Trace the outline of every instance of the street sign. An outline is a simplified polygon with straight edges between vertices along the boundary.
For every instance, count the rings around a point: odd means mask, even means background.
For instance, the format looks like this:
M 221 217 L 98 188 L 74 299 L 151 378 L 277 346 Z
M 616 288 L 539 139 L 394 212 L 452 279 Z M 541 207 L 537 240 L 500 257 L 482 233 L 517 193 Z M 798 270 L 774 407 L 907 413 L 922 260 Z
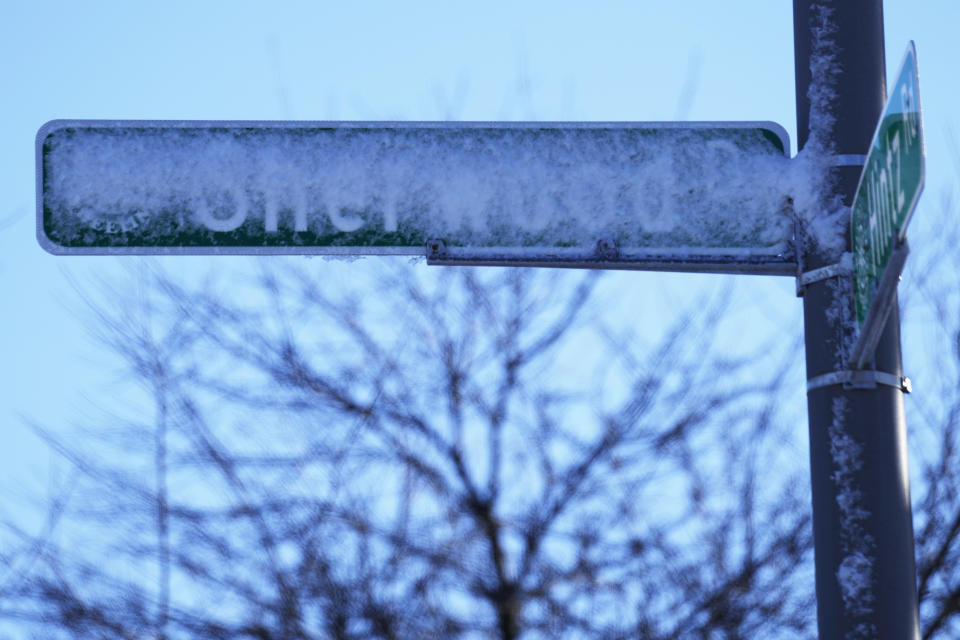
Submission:
M 47 122 L 37 134 L 37 225 L 40 244 L 54 254 L 426 254 L 430 262 L 636 268 L 795 274 L 792 211 L 782 186 L 790 152 L 787 133 L 774 123 L 473 123 L 60 121 Z
M 896 287 L 907 253 L 906 228 L 924 186 L 925 158 L 915 43 L 910 42 L 873 138 L 852 206 L 851 235 L 854 259 L 855 301 L 860 336 L 852 358 L 861 366 L 872 353 L 895 298 Z

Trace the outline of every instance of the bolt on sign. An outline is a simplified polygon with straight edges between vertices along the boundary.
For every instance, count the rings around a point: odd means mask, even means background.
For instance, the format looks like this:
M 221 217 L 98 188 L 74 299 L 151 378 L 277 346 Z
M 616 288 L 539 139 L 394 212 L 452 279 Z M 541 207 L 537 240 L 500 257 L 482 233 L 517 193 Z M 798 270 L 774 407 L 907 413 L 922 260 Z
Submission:
M 436 263 L 542 265 L 794 274 L 793 213 L 782 186 L 789 161 L 789 139 L 781 126 L 764 122 L 728 123 L 195 122 L 58 120 L 44 124 L 37 136 L 37 226 L 40 245 L 54 254 L 238 254 L 423 255 Z

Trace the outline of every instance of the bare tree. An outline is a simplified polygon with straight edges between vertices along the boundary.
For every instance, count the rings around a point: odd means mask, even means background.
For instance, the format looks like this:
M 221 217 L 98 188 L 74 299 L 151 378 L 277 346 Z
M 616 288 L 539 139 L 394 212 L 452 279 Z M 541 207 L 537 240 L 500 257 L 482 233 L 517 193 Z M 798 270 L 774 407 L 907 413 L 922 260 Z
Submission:
M 907 268 L 901 296 L 906 319 L 918 328 L 912 333 L 921 338 L 912 345 L 922 357 L 924 377 L 918 381 L 923 393 L 914 393 L 910 425 L 911 463 L 914 470 L 913 494 L 921 633 L 924 639 L 956 638 L 960 633 L 960 261 L 955 250 L 960 234 L 954 222 L 958 205 L 953 191 L 944 193 L 938 210 L 924 210 L 932 222 L 921 241 L 926 249 Z M 956 153 L 957 169 L 960 170 L 960 153 Z
M 138 278 L 139 294 L 125 288 L 92 301 L 99 338 L 126 362 L 126 376 L 140 388 L 123 410 L 72 438 L 48 437 L 77 473 L 52 515 L 50 532 L 4 558 L 18 573 L 1 585 L 0 616 L 18 620 L 44 637 L 99 638 L 814 638 L 815 628 L 806 454 L 784 409 L 794 390 L 797 345 L 740 353 L 722 348 L 725 292 L 697 300 L 657 342 L 604 310 L 615 303 L 595 275 L 531 270 L 429 269 L 405 265 L 355 269 L 359 282 L 347 288 L 318 263 L 281 261 L 249 278 L 213 278 L 191 289 L 156 269 Z

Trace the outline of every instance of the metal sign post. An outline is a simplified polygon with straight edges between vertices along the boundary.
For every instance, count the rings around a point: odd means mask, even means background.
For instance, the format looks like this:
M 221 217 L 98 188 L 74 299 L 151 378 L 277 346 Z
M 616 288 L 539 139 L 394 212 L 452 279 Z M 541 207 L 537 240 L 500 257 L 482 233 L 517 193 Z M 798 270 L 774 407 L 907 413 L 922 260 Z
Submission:
M 907 388 L 902 375 L 898 313 L 894 288 L 889 303 L 890 315 L 878 338 L 871 371 L 850 370 L 848 347 L 857 333 L 856 308 L 853 283 L 845 270 L 834 270 L 833 277 L 809 283 L 803 294 L 817 613 L 819 640 L 919 640 L 918 606 L 903 397 Z M 866 155 L 885 102 L 883 14 L 881 0 L 793 0 L 794 18 L 798 144 L 803 149 L 813 128 L 832 153 L 847 158 Z M 861 172 L 861 168 L 844 163 L 833 170 L 835 190 L 825 196 L 853 202 Z M 838 258 L 810 246 L 802 258 L 805 268 L 816 270 L 836 265 Z M 813 118 L 810 96 L 827 101 L 818 103 Z

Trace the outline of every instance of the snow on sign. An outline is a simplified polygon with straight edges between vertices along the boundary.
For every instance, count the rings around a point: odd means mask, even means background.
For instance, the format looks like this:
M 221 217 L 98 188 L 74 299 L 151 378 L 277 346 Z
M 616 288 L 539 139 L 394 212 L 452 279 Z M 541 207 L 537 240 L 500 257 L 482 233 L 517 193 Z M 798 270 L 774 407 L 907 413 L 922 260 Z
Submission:
M 906 229 L 923 188 L 925 175 L 925 157 L 915 44 L 910 42 L 873 138 L 852 206 L 851 233 L 854 261 L 855 298 L 860 340 L 854 352 L 858 361 L 871 354 L 893 303 L 896 287 L 906 256 Z
M 54 254 L 424 254 L 432 262 L 668 269 L 794 274 L 792 210 L 783 185 L 790 145 L 783 127 L 772 123 L 660 123 L 250 122 L 59 121 L 44 124 L 37 135 L 38 238 L 43 247 Z

